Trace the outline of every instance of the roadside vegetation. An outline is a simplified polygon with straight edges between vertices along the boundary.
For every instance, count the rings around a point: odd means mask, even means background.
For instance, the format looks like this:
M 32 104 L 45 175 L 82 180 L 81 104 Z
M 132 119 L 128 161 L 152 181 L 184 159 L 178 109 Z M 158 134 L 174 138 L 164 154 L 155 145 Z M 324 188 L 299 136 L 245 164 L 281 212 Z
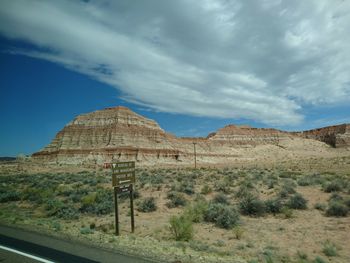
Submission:
M 307 233 L 308 219 L 317 217 L 323 228 L 314 230 L 321 232 L 328 227 L 326 222 L 340 222 L 349 232 L 350 216 L 350 174 L 340 174 L 329 172 L 303 172 L 299 170 L 276 168 L 272 169 L 202 168 L 196 170 L 184 168 L 178 169 L 145 169 L 137 171 L 137 181 L 134 194 L 137 229 L 133 239 L 149 237 L 180 250 L 185 254 L 198 253 L 222 258 L 223 262 L 231 257 L 241 258 L 243 262 L 330 262 L 344 262 L 350 258 L 336 234 L 322 237 L 307 237 L 313 245 L 311 249 L 293 254 L 287 242 L 297 242 L 302 236 L 293 237 L 290 225 L 294 225 L 298 222 L 305 222 L 298 227 Z M 0 221 L 16 224 L 28 222 L 31 224 L 44 225 L 56 232 L 69 232 L 91 238 L 100 235 L 109 240 L 114 240 L 114 203 L 109 172 L 100 170 L 96 173 L 85 171 L 72 174 L 68 173 L 43 174 L 4 174 L 0 176 Z M 119 195 L 124 235 L 128 236 L 129 204 L 128 194 Z M 273 246 L 268 244 L 268 240 L 280 240 Z

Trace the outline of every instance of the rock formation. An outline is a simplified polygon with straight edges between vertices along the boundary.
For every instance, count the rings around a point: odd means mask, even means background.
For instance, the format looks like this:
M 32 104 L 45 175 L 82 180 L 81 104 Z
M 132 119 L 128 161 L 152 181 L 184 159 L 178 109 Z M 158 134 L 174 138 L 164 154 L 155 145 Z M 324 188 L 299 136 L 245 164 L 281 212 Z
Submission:
M 330 126 L 322 128 L 315 129 L 301 132 L 297 134 L 305 138 L 309 138 L 318 140 L 326 143 L 332 146 L 337 148 L 344 147 L 349 147 L 350 145 L 350 125 L 348 124 L 342 124 L 340 125 Z
M 63 128 L 56 136 L 51 143 L 38 153 L 33 154 L 34 158 L 67 163 L 80 163 L 85 161 L 89 162 L 93 161 L 99 163 L 116 159 L 127 159 L 134 158 L 138 159 L 141 154 L 144 157 L 148 155 L 173 154 L 175 156 L 176 152 L 168 146 L 170 140 L 174 137 L 164 132 L 155 121 L 143 117 L 131 111 L 125 107 L 116 107 L 81 115 L 77 117 Z
M 196 158 L 203 163 L 215 163 L 235 161 L 240 158 L 253 159 L 264 158 L 268 155 L 280 156 L 281 155 L 288 156 L 298 149 L 304 150 L 326 148 L 324 144 L 305 138 L 310 138 L 333 144 L 337 146 L 350 146 L 349 135 L 349 125 L 339 127 L 335 126 L 318 130 L 309 131 L 302 133 L 290 133 L 273 129 L 260 129 L 247 126 L 239 126 L 229 125 L 211 134 L 206 138 L 178 138 L 166 132 L 154 121 L 139 115 L 124 107 L 119 106 L 77 116 L 72 122 L 68 123 L 44 149 L 32 155 L 33 159 L 48 162 L 71 164 L 101 164 L 105 162 L 133 160 L 147 164 L 162 163 L 192 163 L 194 156 L 194 146 L 196 150 Z
M 216 133 L 211 133 L 208 137 L 209 140 L 216 141 L 220 141 L 233 142 L 238 145 L 252 145 L 271 144 L 278 145 L 281 140 L 288 139 L 292 136 L 286 132 L 281 131 L 274 129 L 257 128 L 253 128 L 249 126 L 242 126 L 228 125 L 223 128 L 219 129 Z

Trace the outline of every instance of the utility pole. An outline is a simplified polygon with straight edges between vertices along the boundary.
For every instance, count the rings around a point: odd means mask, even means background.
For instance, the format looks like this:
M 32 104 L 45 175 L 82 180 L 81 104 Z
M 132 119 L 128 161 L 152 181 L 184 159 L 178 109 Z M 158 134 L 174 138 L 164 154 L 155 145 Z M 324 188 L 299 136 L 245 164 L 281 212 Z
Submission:
M 193 142 L 194 148 L 194 163 L 195 167 L 194 165 L 195 169 L 196 169 L 196 142 Z

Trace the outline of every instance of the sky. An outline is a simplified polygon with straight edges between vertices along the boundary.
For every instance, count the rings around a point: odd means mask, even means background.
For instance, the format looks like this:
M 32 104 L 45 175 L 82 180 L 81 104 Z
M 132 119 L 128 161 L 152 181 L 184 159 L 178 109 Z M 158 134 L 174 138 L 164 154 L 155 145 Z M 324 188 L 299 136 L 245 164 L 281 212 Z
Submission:
M 248 124 L 255 127 L 272 127 L 285 130 L 302 130 L 350 122 L 350 0 L 344 0 L 253 0 L 179 0 L 175 1 L 161 0 L 133 1 L 125 0 L 75 1 L 1 0 L 0 5 L 0 156 L 15 156 L 21 153 L 30 154 L 41 149 L 52 140 L 57 132 L 77 115 L 108 107 L 123 105 L 142 115 L 157 121 L 163 129 L 178 136 L 203 136 L 228 124 Z

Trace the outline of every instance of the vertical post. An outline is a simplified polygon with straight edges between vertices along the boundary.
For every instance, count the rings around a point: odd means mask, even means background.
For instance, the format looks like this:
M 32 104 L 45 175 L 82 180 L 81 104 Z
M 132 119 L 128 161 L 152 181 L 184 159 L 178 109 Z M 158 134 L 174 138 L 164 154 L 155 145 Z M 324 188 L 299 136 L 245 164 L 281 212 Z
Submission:
M 193 142 L 194 148 L 194 158 L 195 170 L 196 168 L 196 142 Z
M 133 199 L 133 184 L 130 184 L 130 201 L 131 217 L 131 232 L 134 233 L 135 224 L 134 223 L 134 214 Z
M 119 235 L 119 221 L 118 208 L 118 204 L 117 189 L 118 188 L 114 187 L 114 193 L 115 209 L 115 233 L 118 237 Z

